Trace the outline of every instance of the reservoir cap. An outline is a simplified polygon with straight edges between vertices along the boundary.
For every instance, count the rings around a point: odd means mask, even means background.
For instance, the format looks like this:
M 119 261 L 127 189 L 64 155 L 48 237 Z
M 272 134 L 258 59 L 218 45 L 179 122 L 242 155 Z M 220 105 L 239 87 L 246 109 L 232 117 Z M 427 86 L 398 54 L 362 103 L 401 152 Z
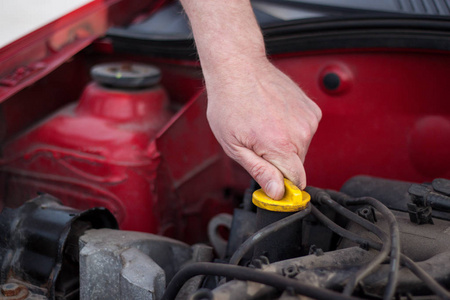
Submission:
M 96 65 L 91 68 L 91 77 L 98 83 L 104 86 L 107 86 L 115 88 L 146 88 L 151 87 L 159 83 L 161 76 L 161 72 L 157 67 L 145 64 L 129 63 L 123 62 L 125 63 L 108 63 Z

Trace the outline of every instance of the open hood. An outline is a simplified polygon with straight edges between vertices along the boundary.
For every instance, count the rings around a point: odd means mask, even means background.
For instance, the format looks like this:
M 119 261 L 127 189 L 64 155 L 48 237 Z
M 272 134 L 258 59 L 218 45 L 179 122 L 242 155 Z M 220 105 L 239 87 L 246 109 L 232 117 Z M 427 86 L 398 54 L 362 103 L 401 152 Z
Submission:
M 0 42 L 0 63 L 2 67 L 0 71 L 0 103 L 22 89 L 32 84 L 49 73 L 82 49 L 89 45 L 92 41 L 103 35 L 110 26 L 127 24 L 136 17 L 138 13 L 150 13 L 162 4 L 164 0 L 143 1 L 135 0 L 80 0 L 76 1 L 43 1 L 32 15 L 38 15 L 40 11 L 45 12 L 45 16 L 37 16 L 23 26 L 19 25 L 12 19 L 17 18 L 21 8 L 33 6 L 29 3 L 21 3 L 25 1 L 16 1 L 10 4 L 2 4 L 2 10 L 5 15 L 4 21 L 8 16 L 12 27 L 17 26 L 18 28 L 9 29 L 7 34 L 5 27 Z M 23 10 L 20 19 L 27 18 L 27 13 Z M 53 5 L 53 9 L 48 9 L 47 5 Z

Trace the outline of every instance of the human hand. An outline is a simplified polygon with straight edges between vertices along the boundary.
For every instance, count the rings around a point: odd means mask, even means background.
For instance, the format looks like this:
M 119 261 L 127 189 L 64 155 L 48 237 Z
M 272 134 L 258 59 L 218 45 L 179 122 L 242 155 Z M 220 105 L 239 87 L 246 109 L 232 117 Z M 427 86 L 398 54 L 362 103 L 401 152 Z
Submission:
M 271 198 L 280 200 L 284 194 L 284 187 L 283 176 L 302 189 L 306 187 L 306 175 L 303 165 L 310 142 L 318 126 L 321 116 L 321 110 L 293 81 L 274 66 L 265 58 L 260 57 L 250 61 L 237 61 L 221 65 L 217 72 L 211 72 L 206 81 L 208 96 L 208 103 L 207 116 L 213 133 L 227 154 L 245 168 Z
M 263 37 L 257 23 L 249 0 L 244 1 L 198 0 L 181 0 L 190 20 L 206 84 L 208 99 L 207 117 L 214 134 L 226 153 L 244 167 L 272 199 L 281 199 L 284 194 L 284 176 L 303 189 L 306 185 L 306 177 L 303 163 L 312 137 L 316 130 L 321 117 L 321 112 L 318 106 L 306 96 L 296 84 L 267 60 Z

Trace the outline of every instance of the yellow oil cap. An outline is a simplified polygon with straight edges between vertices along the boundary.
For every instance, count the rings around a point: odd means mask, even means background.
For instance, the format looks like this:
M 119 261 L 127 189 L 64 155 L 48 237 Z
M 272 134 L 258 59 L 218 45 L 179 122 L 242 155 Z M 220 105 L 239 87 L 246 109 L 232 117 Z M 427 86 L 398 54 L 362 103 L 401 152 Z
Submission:
M 275 200 L 269 197 L 262 189 L 256 190 L 253 194 L 252 200 L 253 204 L 260 208 L 265 209 L 270 211 L 281 212 L 294 212 L 302 210 L 306 208 L 311 198 L 307 192 L 301 190 L 290 181 L 288 179 L 284 179 L 285 188 L 285 192 L 284 197 L 280 200 Z

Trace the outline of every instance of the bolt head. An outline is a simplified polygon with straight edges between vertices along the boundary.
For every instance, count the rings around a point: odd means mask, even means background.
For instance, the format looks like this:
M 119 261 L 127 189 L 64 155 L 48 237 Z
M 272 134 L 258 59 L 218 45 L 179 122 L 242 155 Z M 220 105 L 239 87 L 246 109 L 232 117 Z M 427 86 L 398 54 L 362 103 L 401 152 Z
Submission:
M 21 290 L 19 285 L 14 283 L 8 283 L 3 285 L 2 284 L 1 290 L 2 294 L 7 297 L 16 296 L 20 293 L 20 289 Z

